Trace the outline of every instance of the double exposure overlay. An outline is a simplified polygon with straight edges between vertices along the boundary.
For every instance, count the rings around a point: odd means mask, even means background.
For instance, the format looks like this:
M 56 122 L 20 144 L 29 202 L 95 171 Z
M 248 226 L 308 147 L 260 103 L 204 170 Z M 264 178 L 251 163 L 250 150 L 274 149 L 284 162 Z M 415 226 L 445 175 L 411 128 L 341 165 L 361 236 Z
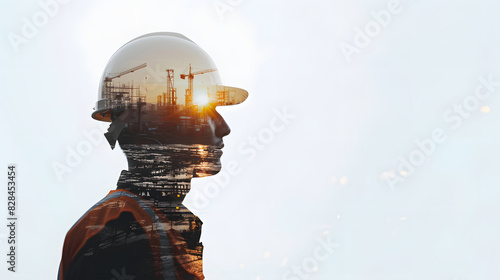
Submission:
M 222 85 L 216 67 L 208 55 L 197 45 L 182 35 L 174 33 L 152 33 L 132 40 L 117 51 L 109 61 L 102 78 L 99 90 L 99 97 L 92 115 L 94 119 L 111 123 L 105 136 L 112 148 L 118 143 L 127 157 L 129 169 L 121 172 L 116 188 L 87 211 L 68 232 L 65 240 L 58 279 L 203 279 L 202 254 L 203 246 L 200 242 L 202 222 L 181 203 L 189 191 L 191 178 L 208 176 L 218 173 L 221 168 L 220 158 L 222 154 L 223 138 L 231 131 L 215 107 L 241 103 L 249 96 L 245 90 Z

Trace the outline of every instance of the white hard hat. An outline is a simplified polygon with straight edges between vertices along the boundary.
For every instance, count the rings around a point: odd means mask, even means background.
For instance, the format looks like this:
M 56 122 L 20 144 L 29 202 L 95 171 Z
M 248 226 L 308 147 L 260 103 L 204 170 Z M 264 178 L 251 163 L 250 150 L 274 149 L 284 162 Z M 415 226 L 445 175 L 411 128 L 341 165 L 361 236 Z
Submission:
M 97 120 L 110 122 L 113 109 L 124 109 L 139 104 L 161 108 L 172 108 L 172 110 L 188 110 L 192 107 L 208 105 L 221 106 L 242 103 L 248 96 L 247 91 L 239 88 L 224 86 L 221 81 L 218 71 L 214 63 L 207 53 L 191 40 L 178 33 L 159 32 L 144 35 L 131 40 L 119 49 L 110 59 L 105 69 L 100 82 L 98 99 L 91 117 Z

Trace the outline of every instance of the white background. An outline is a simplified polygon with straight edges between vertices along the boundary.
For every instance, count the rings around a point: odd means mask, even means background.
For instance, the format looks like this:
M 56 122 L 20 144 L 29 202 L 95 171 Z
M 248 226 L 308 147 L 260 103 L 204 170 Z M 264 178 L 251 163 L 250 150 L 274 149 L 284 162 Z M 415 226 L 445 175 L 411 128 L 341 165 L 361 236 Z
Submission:
M 388 0 L 280 1 L 249 0 L 193 1 L 68 1 L 53 7 L 50 16 L 37 1 L 2 1 L 0 21 L 1 74 L 0 163 L 1 182 L 6 183 L 7 164 L 16 163 L 18 168 L 18 261 L 16 274 L 7 271 L 6 261 L 0 261 L 1 279 L 55 279 L 66 231 L 90 207 L 114 188 L 120 171 L 126 168 L 126 160 L 119 148 L 112 151 L 102 135 L 91 143 L 85 135 L 107 128 L 89 117 L 97 97 L 98 81 L 109 58 L 123 43 L 148 32 L 171 31 L 184 34 L 208 52 L 218 67 L 225 84 L 246 89 L 251 95 L 244 104 L 219 109 L 233 131 L 225 139 L 223 167 L 232 162 L 238 167 L 237 175 L 230 175 L 228 185 L 220 183 L 224 174 L 193 180 L 193 190 L 186 202 L 203 221 L 204 269 L 207 280 L 240 279 L 340 279 L 344 280 L 399 279 L 498 279 L 500 275 L 500 95 L 500 86 L 492 87 L 492 94 L 475 104 L 474 93 L 482 78 L 500 82 L 500 31 L 499 2 L 491 0 L 421 1 L 402 0 L 395 4 Z M 53 164 L 67 165 L 67 157 L 80 146 L 90 147 L 85 155 L 58 178 Z M 279 131 L 271 130 L 270 123 L 283 110 L 295 117 Z M 443 133 L 442 143 L 428 144 L 428 156 L 421 160 L 423 150 L 415 142 L 428 143 L 435 128 Z M 0 260 L 7 260 L 7 227 L 0 226 Z M 6 186 L 0 189 L 0 219 L 6 224 Z M 398 7 L 382 27 L 374 18 L 389 7 Z M 453 105 L 465 104 L 469 110 L 459 125 Z M 319 240 L 335 241 L 335 248 L 325 252 Z M 357 52 L 347 56 L 340 48 L 349 43 Z M 22 34 L 28 23 L 38 22 L 37 30 Z M 250 145 L 251 137 L 258 137 L 260 151 Z M 372 37 L 362 38 L 358 31 L 368 28 Z M 209 196 L 208 202 L 200 206 L 196 199 Z M 400 167 L 412 156 L 413 167 Z M 24 42 L 12 43 L 14 36 L 23 37 Z M 325 258 L 317 259 L 318 249 Z M 304 274 L 293 273 L 293 266 Z M 256 151 L 252 158 L 247 149 Z

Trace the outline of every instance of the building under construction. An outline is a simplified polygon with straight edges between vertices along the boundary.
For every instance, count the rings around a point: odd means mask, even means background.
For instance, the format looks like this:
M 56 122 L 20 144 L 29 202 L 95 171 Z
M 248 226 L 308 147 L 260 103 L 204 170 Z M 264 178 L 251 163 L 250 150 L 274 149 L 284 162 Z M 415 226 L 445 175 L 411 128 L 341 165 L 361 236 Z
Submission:
M 235 104 L 234 94 L 224 86 L 211 85 L 207 86 L 198 86 L 196 93 L 193 83 L 195 76 L 217 71 L 215 68 L 198 71 L 193 71 L 190 64 L 183 73 L 179 74 L 180 79 L 188 82 L 185 90 L 183 104 L 179 104 L 178 92 L 174 80 L 176 74 L 174 69 L 165 69 L 166 82 L 162 94 L 156 96 L 156 104 L 148 101 L 155 98 L 147 97 L 148 79 L 145 79 L 145 92 L 141 91 L 141 87 L 131 81 L 120 83 L 118 78 L 147 67 L 146 63 L 119 73 L 110 75 L 104 79 L 103 97 L 111 109 L 129 109 L 131 116 L 127 125 L 134 133 L 158 134 L 160 132 L 169 137 L 163 137 L 162 143 L 183 143 L 187 144 L 198 138 L 208 136 L 209 125 L 207 117 L 203 113 L 204 107 L 211 106 Z
M 145 63 L 117 74 L 112 74 L 104 78 L 103 98 L 109 102 L 110 107 L 114 109 L 121 108 L 137 107 L 139 105 L 144 105 L 147 97 L 145 93 L 141 93 L 139 85 L 134 86 L 133 81 L 126 83 L 115 82 L 114 80 L 123 76 L 141 69 L 147 67 Z M 165 90 L 162 95 L 157 95 L 156 102 L 156 108 L 160 110 L 175 111 L 184 110 L 193 110 L 201 104 L 197 104 L 194 100 L 195 96 L 193 83 L 195 76 L 217 71 L 216 68 L 193 72 L 190 64 L 186 69 L 188 73 L 178 75 L 183 80 L 187 80 L 187 88 L 185 89 L 184 104 L 179 104 L 178 101 L 177 89 L 174 82 L 174 69 L 166 69 L 165 75 L 166 79 Z M 206 87 L 206 93 L 196 93 L 199 95 L 205 95 L 206 99 L 205 103 L 215 105 L 230 105 L 236 103 L 230 92 L 226 87 L 210 85 Z M 146 92 L 148 81 L 146 76 Z

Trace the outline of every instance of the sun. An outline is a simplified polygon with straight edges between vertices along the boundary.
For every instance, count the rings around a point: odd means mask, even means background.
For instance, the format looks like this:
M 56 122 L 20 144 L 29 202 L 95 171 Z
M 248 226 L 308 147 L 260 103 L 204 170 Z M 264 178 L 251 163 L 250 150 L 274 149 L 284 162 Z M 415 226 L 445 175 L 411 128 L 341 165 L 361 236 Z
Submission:
M 198 95 L 198 96 L 194 98 L 193 103 L 200 106 L 204 106 L 208 104 L 209 103 L 209 99 L 207 95 Z

